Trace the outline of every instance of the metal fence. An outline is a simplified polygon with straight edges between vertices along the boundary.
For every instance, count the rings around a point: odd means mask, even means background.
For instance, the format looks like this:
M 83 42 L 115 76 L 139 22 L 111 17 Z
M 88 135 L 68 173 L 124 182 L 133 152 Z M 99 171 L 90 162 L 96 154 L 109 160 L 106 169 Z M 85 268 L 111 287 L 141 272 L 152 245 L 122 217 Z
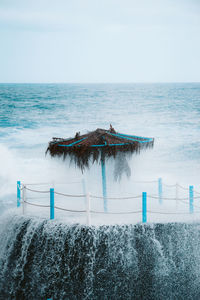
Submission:
M 200 201 L 199 206 L 193 201 L 197 202 L 200 198 L 200 192 L 194 190 L 194 186 L 185 187 L 177 183 L 171 185 L 164 183 L 160 177 L 158 180 L 150 181 L 146 181 L 134 182 L 137 183 L 142 183 L 146 185 L 150 183 L 157 185 L 157 194 L 154 194 L 143 192 L 137 195 L 133 195 L 126 197 L 103 197 L 98 195 L 94 195 L 88 192 L 84 192 L 83 194 L 73 194 L 63 193 L 53 187 L 49 189 L 42 189 L 41 188 L 50 183 L 31 183 L 27 184 L 17 181 L 17 207 L 22 207 L 22 213 L 25 214 L 27 206 L 34 206 L 40 208 L 49 208 L 49 216 L 52 221 L 55 217 L 55 210 L 64 212 L 84 214 L 87 226 L 91 224 L 91 215 L 130 215 L 137 214 L 141 215 L 140 219 L 143 223 L 147 223 L 149 215 L 187 215 L 200 214 Z M 119 200 L 133 200 L 138 199 L 141 204 L 141 209 L 138 209 L 126 211 L 114 211 L 105 209 L 109 201 Z M 68 207 L 58 205 L 55 200 L 55 197 L 67 198 L 71 199 L 76 198 L 84 199 L 81 205 L 82 209 L 75 209 Z M 95 209 L 91 207 L 91 204 L 94 199 L 100 199 L 104 204 L 104 210 Z M 168 202 L 175 203 L 175 209 L 171 210 L 161 209 L 164 203 L 170 203 Z M 164 195 L 164 189 L 172 189 L 175 196 L 165 197 Z M 157 209 L 149 209 L 150 200 L 154 200 L 153 199 L 157 201 Z M 184 205 L 184 210 L 178 210 L 179 203 L 180 204 Z M 36 197 L 27 197 L 27 193 L 36 194 Z M 40 186 L 41 189 L 34 189 L 34 186 Z M 48 200 L 48 203 L 43 203 L 42 199 Z M 85 190 L 85 186 L 83 182 L 83 191 Z M 184 192 L 184 197 L 179 196 Z M 68 184 L 78 183 L 76 182 L 70 182 Z M 37 202 L 34 202 L 36 198 Z

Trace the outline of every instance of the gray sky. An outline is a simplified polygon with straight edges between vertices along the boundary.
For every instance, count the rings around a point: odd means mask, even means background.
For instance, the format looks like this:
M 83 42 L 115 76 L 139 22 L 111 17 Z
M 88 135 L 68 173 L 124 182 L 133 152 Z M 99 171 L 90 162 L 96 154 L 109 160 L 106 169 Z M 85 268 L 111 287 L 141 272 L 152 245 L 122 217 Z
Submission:
M 200 81 L 200 0 L 53 0 L 0 0 L 0 82 L 188 82 Z

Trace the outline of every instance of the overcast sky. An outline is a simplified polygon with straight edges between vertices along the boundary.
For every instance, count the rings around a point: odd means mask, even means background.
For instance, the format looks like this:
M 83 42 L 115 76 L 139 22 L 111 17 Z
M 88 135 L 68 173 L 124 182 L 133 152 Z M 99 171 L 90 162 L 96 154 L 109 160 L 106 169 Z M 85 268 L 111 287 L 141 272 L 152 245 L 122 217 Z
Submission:
M 200 81 L 200 0 L 0 0 L 0 82 L 188 82 Z

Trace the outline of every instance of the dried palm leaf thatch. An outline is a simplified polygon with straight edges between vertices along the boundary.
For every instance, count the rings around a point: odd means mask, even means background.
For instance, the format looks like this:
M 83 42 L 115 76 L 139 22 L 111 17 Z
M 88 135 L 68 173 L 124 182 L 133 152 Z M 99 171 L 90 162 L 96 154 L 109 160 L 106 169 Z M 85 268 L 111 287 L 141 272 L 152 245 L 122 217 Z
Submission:
M 99 162 L 101 158 L 102 159 L 106 159 L 110 157 L 116 158 L 117 154 L 126 154 L 139 153 L 141 149 L 149 148 L 153 147 L 154 142 L 154 138 L 148 138 L 140 137 L 132 135 L 128 135 L 117 133 L 111 125 L 109 130 L 100 129 L 96 129 L 96 130 L 80 136 L 80 132 L 77 132 L 74 138 L 62 139 L 64 138 L 54 138 L 49 143 L 46 153 L 49 152 L 52 157 L 57 156 L 62 156 L 64 159 L 68 157 L 83 171 L 85 167 L 89 167 L 89 163 Z

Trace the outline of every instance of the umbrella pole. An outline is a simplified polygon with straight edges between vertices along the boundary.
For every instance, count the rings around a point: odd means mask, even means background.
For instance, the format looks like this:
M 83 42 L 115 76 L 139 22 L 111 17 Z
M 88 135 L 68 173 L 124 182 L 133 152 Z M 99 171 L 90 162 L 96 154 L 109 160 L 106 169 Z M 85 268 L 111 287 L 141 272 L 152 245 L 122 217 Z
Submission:
M 104 155 L 102 155 L 101 160 L 102 176 L 102 187 L 104 202 L 104 212 L 107 212 L 107 196 L 106 181 L 106 172 L 105 163 L 105 159 Z

